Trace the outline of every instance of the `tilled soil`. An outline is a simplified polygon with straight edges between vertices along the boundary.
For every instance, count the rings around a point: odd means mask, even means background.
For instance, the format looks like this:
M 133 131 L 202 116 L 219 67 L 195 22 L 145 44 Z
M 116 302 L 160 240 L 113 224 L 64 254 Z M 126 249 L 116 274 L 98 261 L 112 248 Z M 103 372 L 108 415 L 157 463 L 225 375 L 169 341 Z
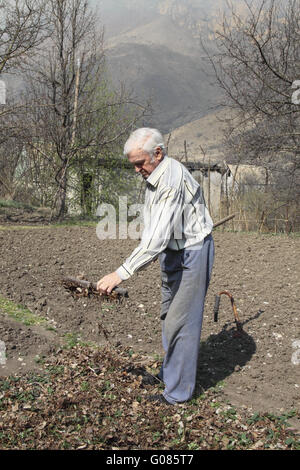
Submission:
M 222 232 L 214 232 L 216 253 L 214 269 L 207 297 L 201 341 L 196 395 L 215 385 L 222 384 L 224 400 L 238 407 L 247 407 L 256 411 L 279 413 L 299 408 L 300 388 L 300 353 L 294 342 L 300 339 L 299 291 L 300 287 L 300 238 L 294 237 Z M 102 276 L 116 269 L 138 244 L 133 240 L 99 240 L 94 227 L 45 227 L 35 229 L 13 229 L 0 231 L 0 294 L 5 297 L 25 306 L 33 312 L 48 319 L 50 325 L 56 328 L 56 333 L 20 324 L 0 314 L 0 340 L 6 344 L 7 364 L 0 366 L 0 375 L 19 373 L 38 366 L 35 356 L 53 353 L 63 338 L 79 335 L 81 340 L 101 344 L 130 346 L 135 353 L 162 358 L 161 336 L 159 315 L 160 305 L 160 280 L 159 265 L 156 261 L 121 285 L 129 291 L 129 298 L 120 303 L 100 302 L 93 298 L 83 297 L 75 300 L 59 281 L 65 276 L 85 275 L 88 280 L 96 282 Z M 222 294 L 218 322 L 214 321 L 213 311 L 216 294 L 226 290 L 233 295 L 243 331 L 238 333 L 230 300 Z

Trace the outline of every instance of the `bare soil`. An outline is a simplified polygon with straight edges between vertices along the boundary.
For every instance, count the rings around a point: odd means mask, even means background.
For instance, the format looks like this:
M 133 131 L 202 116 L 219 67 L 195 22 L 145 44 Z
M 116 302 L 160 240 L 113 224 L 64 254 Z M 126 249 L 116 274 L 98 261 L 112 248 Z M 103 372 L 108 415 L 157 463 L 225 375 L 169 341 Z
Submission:
M 299 309 L 300 271 L 300 238 L 294 237 L 222 232 L 217 230 L 214 234 L 216 252 L 215 263 L 211 282 L 207 296 L 200 351 L 198 377 L 196 395 L 221 383 L 223 387 L 223 398 L 233 405 L 263 412 L 279 413 L 290 410 L 299 410 L 300 388 L 300 367 L 295 359 L 300 357 L 293 345 L 294 341 L 300 339 L 300 313 Z M 155 262 L 123 284 L 129 290 L 129 298 L 121 303 L 101 303 L 94 299 L 84 297 L 76 300 L 62 287 L 60 280 L 65 276 L 85 275 L 88 280 L 96 282 L 102 276 L 116 269 L 135 247 L 138 241 L 130 240 L 98 240 L 95 227 L 45 227 L 30 229 L 13 229 L 0 231 L 0 294 L 5 297 L 25 306 L 33 312 L 49 320 L 49 324 L 56 328 L 56 333 L 41 328 L 24 325 L 0 314 L 0 340 L 5 342 L 8 362 L 0 367 L 0 375 L 5 376 L 39 367 L 35 357 L 52 354 L 68 334 L 79 335 L 80 339 L 101 345 L 105 344 L 131 346 L 133 353 L 163 358 L 159 315 L 160 305 L 160 282 L 159 263 Z M 230 300 L 222 295 L 218 322 L 214 322 L 213 308 L 216 294 L 225 289 L 233 295 L 244 333 L 238 335 Z

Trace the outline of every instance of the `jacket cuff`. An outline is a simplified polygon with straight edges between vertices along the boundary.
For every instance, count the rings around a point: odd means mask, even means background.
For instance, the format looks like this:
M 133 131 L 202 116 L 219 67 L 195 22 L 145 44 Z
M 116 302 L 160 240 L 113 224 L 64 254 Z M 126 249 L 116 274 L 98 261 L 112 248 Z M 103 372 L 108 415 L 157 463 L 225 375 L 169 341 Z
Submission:
M 116 271 L 116 272 L 123 281 L 128 279 L 133 275 L 123 266 L 125 265 L 121 265 Z

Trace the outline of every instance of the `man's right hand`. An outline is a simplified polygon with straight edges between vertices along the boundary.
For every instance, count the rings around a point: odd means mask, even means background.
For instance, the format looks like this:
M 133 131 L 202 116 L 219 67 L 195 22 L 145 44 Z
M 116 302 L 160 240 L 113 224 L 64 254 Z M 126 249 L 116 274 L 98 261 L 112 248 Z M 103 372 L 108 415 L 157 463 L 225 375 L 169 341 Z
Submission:
M 112 290 L 122 282 L 122 280 L 116 272 L 114 272 L 105 276 L 97 282 L 97 290 L 101 292 L 101 293 L 110 294 Z

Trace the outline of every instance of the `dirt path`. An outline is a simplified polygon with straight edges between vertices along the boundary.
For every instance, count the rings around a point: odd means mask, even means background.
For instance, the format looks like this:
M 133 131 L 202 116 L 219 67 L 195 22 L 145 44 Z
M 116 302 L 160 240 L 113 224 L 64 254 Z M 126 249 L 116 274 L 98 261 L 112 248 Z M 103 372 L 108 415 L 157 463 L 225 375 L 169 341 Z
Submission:
M 211 283 L 207 297 L 201 344 L 197 392 L 222 382 L 223 386 L 223 395 L 232 405 L 249 407 L 256 411 L 279 412 L 299 409 L 300 387 L 300 364 L 295 364 L 300 357 L 299 347 L 293 347 L 293 342 L 300 339 L 300 313 L 299 308 L 300 272 L 300 238 L 289 238 L 285 236 L 275 236 L 216 232 L 214 236 L 216 247 L 216 259 Z M 0 295 L 26 306 L 33 312 L 46 318 L 57 330 L 56 334 L 18 324 L 0 314 L 0 338 L 6 345 L 8 362 L 0 367 L 0 374 L 5 375 L 37 365 L 33 359 L 36 354 L 48 354 L 57 347 L 56 339 L 70 333 L 78 335 L 83 339 L 103 344 L 108 341 L 112 344 L 130 345 L 133 351 L 162 357 L 159 311 L 160 297 L 159 263 L 154 263 L 122 285 L 129 289 L 129 299 L 121 304 L 100 304 L 93 300 L 85 298 L 74 300 L 62 287 L 59 282 L 63 276 L 85 274 L 89 280 L 96 281 L 103 275 L 116 269 L 138 242 L 130 240 L 101 241 L 97 238 L 95 228 L 71 227 L 0 231 Z M 244 332 L 243 336 L 237 336 L 230 300 L 222 295 L 218 323 L 214 323 L 213 312 L 215 295 L 222 290 L 228 290 L 234 297 Z

